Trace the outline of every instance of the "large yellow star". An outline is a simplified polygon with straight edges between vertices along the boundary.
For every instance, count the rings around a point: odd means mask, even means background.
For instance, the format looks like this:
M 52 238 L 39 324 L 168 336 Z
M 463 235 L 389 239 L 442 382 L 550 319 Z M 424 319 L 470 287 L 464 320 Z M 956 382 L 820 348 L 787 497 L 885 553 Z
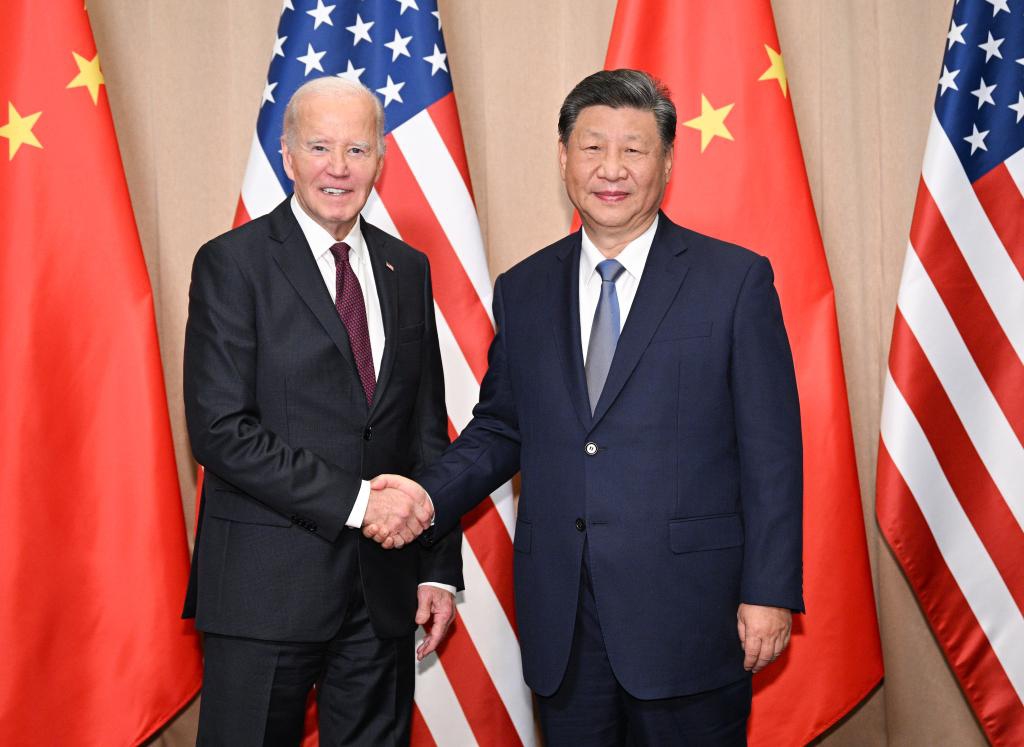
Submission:
M 788 97 L 788 83 L 783 61 L 782 55 L 765 43 L 764 47 L 771 63 L 769 68 L 760 76 L 759 81 L 773 80 L 777 80 L 779 84 L 784 97 Z
M 732 141 L 733 137 L 725 124 L 725 119 L 735 104 L 729 104 L 716 109 L 710 103 L 702 93 L 701 100 L 701 112 L 700 116 L 685 122 L 684 126 L 699 130 L 701 134 L 701 152 L 703 153 L 713 138 L 717 136 Z
M 32 129 L 41 115 L 40 111 L 23 118 L 17 111 L 12 102 L 8 103 L 8 123 L 0 128 L 0 136 L 7 138 L 9 142 L 9 160 L 13 160 L 16 153 L 23 144 L 39 148 L 43 147 L 33 133 Z
M 98 100 L 99 87 L 104 84 L 104 79 L 99 66 L 98 53 L 90 61 L 74 52 L 72 52 L 75 61 L 79 69 L 79 74 L 67 85 L 67 89 L 78 87 L 87 87 L 95 106 Z

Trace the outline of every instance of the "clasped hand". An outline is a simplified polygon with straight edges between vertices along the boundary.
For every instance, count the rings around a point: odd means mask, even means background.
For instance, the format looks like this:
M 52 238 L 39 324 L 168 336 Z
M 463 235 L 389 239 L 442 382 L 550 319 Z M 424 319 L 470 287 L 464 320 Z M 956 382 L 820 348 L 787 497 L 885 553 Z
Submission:
M 400 548 L 412 541 L 431 525 L 434 511 L 427 493 L 414 481 L 397 475 L 383 474 L 370 482 L 370 495 L 363 523 L 363 535 L 381 544 L 385 549 Z

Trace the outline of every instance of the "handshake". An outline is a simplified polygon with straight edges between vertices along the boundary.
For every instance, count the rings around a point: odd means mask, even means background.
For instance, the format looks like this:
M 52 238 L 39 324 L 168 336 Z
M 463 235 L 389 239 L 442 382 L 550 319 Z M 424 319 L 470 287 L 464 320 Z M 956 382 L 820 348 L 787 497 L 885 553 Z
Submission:
M 379 543 L 386 549 L 399 549 L 411 542 L 432 524 L 434 513 L 433 506 L 427 494 L 419 484 L 408 478 L 391 474 L 383 474 L 373 479 L 370 484 L 370 495 L 363 521 L 362 531 L 365 536 Z

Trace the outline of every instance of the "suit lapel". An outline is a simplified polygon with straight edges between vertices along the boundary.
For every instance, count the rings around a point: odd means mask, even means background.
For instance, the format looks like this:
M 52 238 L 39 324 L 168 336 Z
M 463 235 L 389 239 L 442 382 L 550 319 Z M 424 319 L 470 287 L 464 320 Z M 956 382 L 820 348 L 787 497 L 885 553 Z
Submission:
M 564 240 L 564 245 L 557 255 L 560 264 L 558 272 L 553 274 L 550 280 L 553 286 L 546 296 L 551 302 L 548 313 L 553 321 L 552 328 L 555 339 L 555 347 L 558 352 L 570 397 L 581 424 L 589 430 L 591 422 L 591 416 L 586 384 L 580 334 L 579 297 L 579 267 L 581 248 L 580 232 L 576 231 Z
M 350 363 L 355 371 L 355 364 L 348 337 L 307 242 L 291 210 L 289 198 L 279 205 L 270 216 L 271 236 L 277 243 L 273 250 L 273 257 L 291 285 L 317 318 L 340 352 Z
M 597 424 L 612 404 L 638 363 L 662 319 L 676 296 L 689 268 L 683 256 L 686 248 L 677 228 L 664 214 L 660 214 L 659 225 L 632 305 L 618 342 L 606 382 L 593 416 L 593 424 Z
M 399 300 L 398 291 L 398 279 L 399 265 L 391 255 L 387 235 L 361 219 L 361 225 L 372 267 L 377 294 L 380 301 L 385 337 L 385 345 L 377 380 L 371 411 L 377 406 L 386 390 L 387 383 L 393 369 L 398 343 Z

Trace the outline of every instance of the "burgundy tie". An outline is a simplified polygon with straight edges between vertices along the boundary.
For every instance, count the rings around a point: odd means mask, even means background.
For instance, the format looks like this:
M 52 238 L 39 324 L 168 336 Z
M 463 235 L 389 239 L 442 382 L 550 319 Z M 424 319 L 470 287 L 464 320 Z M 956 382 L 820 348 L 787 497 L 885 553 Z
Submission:
M 335 259 L 336 269 L 336 309 L 346 329 L 368 406 L 372 403 L 376 383 L 364 299 L 358 280 L 351 267 L 349 259 L 349 246 L 344 242 L 333 244 L 330 250 Z

